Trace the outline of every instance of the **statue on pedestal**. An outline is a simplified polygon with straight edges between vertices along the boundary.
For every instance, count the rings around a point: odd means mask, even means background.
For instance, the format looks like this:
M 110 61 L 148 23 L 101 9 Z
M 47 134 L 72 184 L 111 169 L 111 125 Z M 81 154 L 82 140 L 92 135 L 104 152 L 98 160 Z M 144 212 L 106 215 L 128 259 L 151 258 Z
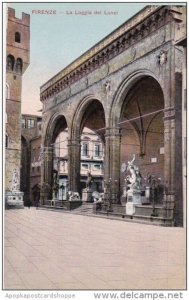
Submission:
M 11 186 L 11 190 L 12 192 L 19 191 L 19 174 L 18 169 L 15 168 L 13 171 Z
M 135 155 L 133 155 L 133 159 L 130 161 L 128 161 L 127 171 L 131 172 L 130 173 L 130 175 L 127 175 L 125 179 L 125 185 L 127 202 L 133 203 L 133 205 L 136 204 L 142 204 L 141 195 L 142 185 L 141 180 L 142 182 L 142 177 L 140 173 L 139 168 L 135 165 L 134 164 L 135 159 Z
M 128 175 L 126 178 L 126 180 L 127 188 L 132 191 L 136 190 L 140 190 L 142 186 L 141 183 L 142 176 L 141 175 L 138 167 L 132 163 L 135 161 L 135 155 L 133 155 L 133 159 L 130 161 L 128 161 L 128 165 L 127 169 L 130 173 L 132 175 Z
M 92 198 L 92 187 L 91 189 L 93 180 L 91 173 L 89 171 L 87 174 L 86 186 L 82 191 L 82 199 L 83 201 L 87 201 L 90 202 Z

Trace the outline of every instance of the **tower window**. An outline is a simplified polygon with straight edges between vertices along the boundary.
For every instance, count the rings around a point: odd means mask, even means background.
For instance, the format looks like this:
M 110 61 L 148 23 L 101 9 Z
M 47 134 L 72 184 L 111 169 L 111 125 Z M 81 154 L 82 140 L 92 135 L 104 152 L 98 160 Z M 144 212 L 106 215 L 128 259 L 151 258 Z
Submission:
M 17 58 L 16 63 L 16 68 L 15 68 L 17 73 L 22 73 L 22 69 L 23 63 L 21 58 Z
M 20 43 L 21 41 L 21 37 L 19 32 L 16 32 L 15 35 L 15 42 Z
M 13 71 L 15 60 L 14 56 L 10 55 L 8 55 L 7 58 L 7 70 L 9 71 Z
M 7 134 L 6 133 L 5 140 L 5 147 L 8 148 L 9 144 L 9 139 Z

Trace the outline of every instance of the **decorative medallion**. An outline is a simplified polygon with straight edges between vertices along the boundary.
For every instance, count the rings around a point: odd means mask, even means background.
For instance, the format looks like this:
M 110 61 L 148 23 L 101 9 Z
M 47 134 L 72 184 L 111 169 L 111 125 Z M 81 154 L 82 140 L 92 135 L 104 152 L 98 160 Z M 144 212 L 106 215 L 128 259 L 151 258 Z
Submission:
M 167 51 L 161 50 L 160 55 L 158 57 L 159 63 L 161 66 L 167 62 Z

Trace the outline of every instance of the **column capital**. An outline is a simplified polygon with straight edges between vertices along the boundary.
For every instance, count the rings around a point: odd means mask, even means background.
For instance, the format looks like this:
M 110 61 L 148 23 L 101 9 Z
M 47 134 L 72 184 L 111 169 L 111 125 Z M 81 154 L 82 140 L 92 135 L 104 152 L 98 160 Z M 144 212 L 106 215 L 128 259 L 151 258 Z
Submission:
M 68 139 L 68 143 L 67 146 L 70 147 L 75 147 L 80 146 L 80 139 Z
M 175 119 L 175 108 L 173 107 L 169 108 L 168 108 L 164 110 L 164 122 L 174 119 Z
M 105 133 L 105 137 L 117 137 L 115 136 L 121 137 L 120 129 L 121 128 L 117 126 L 115 127 L 107 127 Z

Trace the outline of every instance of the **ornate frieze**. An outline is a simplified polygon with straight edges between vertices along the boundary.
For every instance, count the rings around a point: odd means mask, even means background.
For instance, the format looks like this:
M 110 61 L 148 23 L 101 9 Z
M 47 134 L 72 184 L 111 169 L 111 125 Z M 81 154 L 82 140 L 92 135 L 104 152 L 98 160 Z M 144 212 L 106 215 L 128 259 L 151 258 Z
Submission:
M 172 6 L 149 6 L 119 28 L 101 42 L 87 52 L 66 68 L 59 73 L 45 84 L 41 88 L 41 101 L 44 101 L 48 98 L 58 94 L 72 85 L 84 77 L 90 78 L 90 73 L 99 68 L 104 64 L 108 65 L 107 62 L 127 49 L 131 47 L 132 50 L 131 61 L 135 60 L 136 50 L 134 45 L 164 25 L 173 20 L 180 22 L 181 20 L 181 13 Z M 159 59 L 160 64 L 165 63 L 165 56 L 163 53 Z

